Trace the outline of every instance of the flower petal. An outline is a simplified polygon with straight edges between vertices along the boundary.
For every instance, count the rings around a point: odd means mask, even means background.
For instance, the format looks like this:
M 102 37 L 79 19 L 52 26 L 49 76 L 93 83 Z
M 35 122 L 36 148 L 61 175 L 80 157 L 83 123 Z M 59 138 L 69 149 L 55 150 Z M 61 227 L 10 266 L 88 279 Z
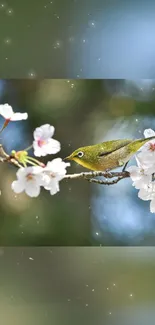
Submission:
M 25 178 L 25 176 L 26 176 L 28 172 L 27 173 L 27 168 L 21 167 L 21 169 L 20 167 L 16 173 L 17 179 Z
M 142 179 L 136 180 L 134 181 L 133 186 L 137 189 L 145 188 L 146 189 L 150 183 L 152 179 L 152 175 L 144 175 L 140 178 Z
M 152 198 L 152 193 L 147 189 L 141 188 L 139 192 L 138 193 L 138 197 L 143 200 L 146 201 L 153 199 Z
M 131 166 L 127 168 L 127 170 L 130 174 L 130 176 L 133 181 L 137 180 L 141 178 L 140 169 L 138 166 Z
M 70 166 L 70 163 L 63 162 L 61 158 L 57 158 L 53 160 L 48 162 L 46 167 L 43 169 L 46 171 L 54 173 L 59 181 L 64 177 L 67 171 L 66 172 L 66 167 Z
M 50 184 L 51 179 L 49 175 L 43 172 L 40 176 L 39 182 L 40 186 L 43 186 L 44 188 L 49 186 L 47 185 Z
M 60 151 L 61 146 L 59 141 L 52 139 L 48 139 L 47 143 L 41 146 L 42 147 L 38 146 L 38 144 L 36 140 L 33 141 L 34 155 L 38 157 L 43 156 L 45 156 L 49 154 L 55 154 L 59 151 Z
M 33 182 L 29 181 L 26 183 L 25 190 L 26 194 L 31 197 L 35 197 L 39 196 L 40 192 L 40 185 L 38 184 L 36 183 L 38 182 L 32 181 Z
M 50 190 L 50 194 L 53 195 L 54 195 L 61 190 L 59 188 L 59 184 L 58 182 L 56 186 L 51 188 Z
M 26 113 L 14 113 L 11 118 L 11 121 L 13 121 L 26 120 L 28 118 L 28 114 Z
M 33 133 L 33 134 L 35 140 L 42 139 L 42 140 L 50 138 L 53 136 L 55 130 L 54 126 L 52 126 L 49 124 L 44 124 L 46 125 L 42 125 L 42 126 L 35 129 Z
M 13 113 L 12 107 L 11 106 L 7 104 L 2 104 L 4 105 L 0 105 L 0 115 L 1 115 L 6 119 L 10 119 L 12 117 Z
M 12 182 L 11 187 L 15 193 L 20 193 L 24 191 L 25 187 L 25 186 L 24 182 L 23 182 L 19 180 L 16 180 Z
M 145 138 L 149 138 L 150 137 L 155 136 L 155 131 L 154 131 L 150 128 L 151 129 L 146 129 L 144 130 L 144 134 Z
M 53 195 L 55 195 L 58 191 L 59 193 L 60 188 L 59 190 L 59 183 L 57 179 L 55 177 L 54 180 L 53 178 L 47 186 L 45 186 L 46 191 L 47 190 L 50 190 L 50 194 Z
M 151 213 L 155 213 L 155 198 L 151 200 L 153 201 L 150 202 L 150 211 Z
M 46 166 L 45 169 L 46 171 L 46 169 L 49 170 L 56 170 L 56 172 L 59 168 L 57 167 L 62 164 L 63 163 L 64 163 L 62 160 L 62 158 L 56 158 L 51 161 L 48 161 Z
M 32 174 L 38 175 L 39 174 L 44 170 L 44 168 L 40 166 L 34 166 L 30 167 L 27 167 L 27 170 L 30 170 Z
M 140 154 L 137 154 L 135 157 L 137 164 L 138 167 L 142 169 L 143 165 L 142 163 L 142 159 L 140 158 Z
M 47 153 L 48 151 L 48 154 L 55 154 L 59 152 L 61 148 L 60 142 L 54 139 L 49 139 L 47 144 L 45 145 L 45 149 Z
M 39 147 L 36 139 L 35 141 L 34 139 L 33 144 L 34 154 L 36 157 L 40 157 L 43 156 L 43 152 L 42 147 Z M 46 153 L 45 154 L 46 156 Z

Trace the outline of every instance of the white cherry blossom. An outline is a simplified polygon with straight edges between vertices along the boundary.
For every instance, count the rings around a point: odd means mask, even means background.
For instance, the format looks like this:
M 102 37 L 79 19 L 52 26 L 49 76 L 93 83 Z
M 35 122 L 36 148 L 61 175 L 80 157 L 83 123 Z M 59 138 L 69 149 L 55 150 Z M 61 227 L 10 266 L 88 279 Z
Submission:
M 150 199 L 150 211 L 155 214 L 155 182 L 153 179 L 153 177 L 155 173 L 155 139 L 152 139 L 146 143 L 142 148 L 141 146 L 140 152 L 136 155 L 137 166 L 132 166 L 128 168 L 129 173 L 130 171 L 130 176 L 136 189 L 139 189 L 138 196 L 141 199 L 145 201 L 149 201 Z M 155 132 L 151 129 L 145 129 L 144 134 L 145 138 L 149 138 L 155 136 Z
M 131 180 L 132 178 L 133 183 L 132 185 L 137 189 L 144 188 L 148 186 L 148 185 L 152 180 L 152 170 L 146 169 L 144 167 L 141 163 L 139 159 L 136 156 L 137 165 L 139 166 L 131 166 L 127 169 L 130 174 Z
M 56 194 L 59 190 L 59 183 L 64 177 L 66 173 L 66 167 L 70 166 L 70 163 L 67 163 L 63 162 L 61 158 L 57 158 L 52 161 L 48 162 L 46 166 L 44 167 L 37 166 L 29 167 L 23 167 L 18 170 L 16 174 L 17 176 L 17 180 L 13 181 L 12 186 L 13 191 L 16 193 L 20 193 L 24 191 L 28 196 L 33 197 L 37 197 L 40 193 L 40 187 L 44 187 L 47 190 L 49 190 L 51 195 L 52 195 Z
M 140 188 L 139 192 L 138 193 L 138 197 L 145 201 L 152 200 L 154 196 L 154 193 L 153 195 L 155 187 L 154 182 L 150 182 L 150 184 L 146 187 Z
M 140 150 L 142 154 L 143 152 L 144 156 L 147 156 L 149 154 L 154 155 L 155 151 L 155 139 L 152 139 L 146 143 L 142 146 Z M 155 131 L 154 131 L 151 129 L 146 129 L 144 132 L 144 134 L 145 138 L 149 138 L 154 136 L 155 138 Z
M 59 190 L 59 183 L 64 177 L 67 171 L 66 172 L 66 167 L 70 166 L 70 163 L 67 163 L 63 162 L 61 158 L 57 158 L 53 160 L 48 162 L 45 168 L 43 168 L 45 176 L 45 179 L 44 177 L 45 183 L 44 188 L 47 190 L 49 190 L 51 195 L 52 195 L 56 194 Z
M 152 174 L 155 172 L 155 151 L 149 152 L 148 152 L 143 151 L 138 154 L 137 153 L 137 158 L 142 162 L 143 168 L 145 171 L 145 173 Z
M 147 138 L 154 136 L 155 136 L 155 131 L 153 131 L 150 127 L 149 129 L 145 129 L 144 132 L 144 137 Z
M 28 114 L 26 113 L 19 113 L 14 112 L 11 106 L 7 104 L 1 104 L 0 107 L 0 115 L 2 115 L 6 121 L 7 119 L 8 123 L 9 121 L 13 121 L 26 120 L 28 118 Z
M 155 139 L 153 139 L 151 140 L 144 144 L 145 145 L 141 148 L 140 153 L 139 155 L 144 158 L 145 158 L 146 161 L 147 157 L 149 157 L 148 159 L 155 156 Z
M 34 142 L 33 140 L 34 155 L 38 157 L 42 156 L 46 156 L 48 154 L 55 154 L 60 151 L 60 142 L 52 138 L 53 134 L 54 134 L 55 128 L 52 126 L 48 124 L 45 124 L 40 127 L 36 128 L 34 132 Z
M 43 168 L 38 166 L 35 166 L 31 167 L 24 167 L 19 169 L 16 174 L 17 178 L 17 180 L 13 181 L 12 186 L 13 191 L 16 193 L 20 193 L 25 191 L 26 194 L 31 197 L 37 197 L 40 193 L 40 186 L 41 186 L 43 181 L 42 180 L 43 176 L 42 172 Z
M 155 172 L 155 139 L 152 139 L 149 141 L 141 147 L 140 151 L 137 155 L 138 159 L 141 160 L 142 164 L 146 167 L 144 168 L 145 170 L 148 169 L 152 170 L 152 173 Z M 155 136 L 155 132 L 151 129 L 146 129 L 144 132 L 145 139 L 150 137 Z
M 151 200 L 150 205 L 150 212 L 155 213 L 155 182 L 153 182 L 155 181 L 151 182 L 149 186 L 146 188 L 141 188 L 138 194 L 138 197 L 143 200 L 146 201 Z

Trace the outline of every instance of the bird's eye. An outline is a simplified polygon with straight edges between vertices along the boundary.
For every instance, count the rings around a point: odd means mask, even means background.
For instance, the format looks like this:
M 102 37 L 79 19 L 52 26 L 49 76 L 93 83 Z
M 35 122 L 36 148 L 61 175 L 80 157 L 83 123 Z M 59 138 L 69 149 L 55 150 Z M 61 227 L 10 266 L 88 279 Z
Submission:
M 77 155 L 79 158 L 83 157 L 84 153 L 81 151 L 80 152 L 79 151 Z

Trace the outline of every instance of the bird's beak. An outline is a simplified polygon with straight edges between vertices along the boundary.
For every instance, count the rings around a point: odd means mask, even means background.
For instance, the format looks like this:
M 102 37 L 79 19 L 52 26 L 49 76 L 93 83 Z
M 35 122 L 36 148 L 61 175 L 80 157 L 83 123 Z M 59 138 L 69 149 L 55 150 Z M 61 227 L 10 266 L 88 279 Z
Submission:
M 71 156 L 68 156 L 63 159 L 64 160 L 71 160 Z

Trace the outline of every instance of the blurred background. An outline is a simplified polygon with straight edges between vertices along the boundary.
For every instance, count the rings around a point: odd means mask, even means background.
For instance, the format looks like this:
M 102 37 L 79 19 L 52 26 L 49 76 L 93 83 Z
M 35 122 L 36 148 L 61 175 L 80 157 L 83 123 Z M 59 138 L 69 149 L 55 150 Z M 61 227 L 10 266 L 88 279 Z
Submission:
M 155 32 L 155 2 L 152 0 L 132 0 L 128 1 L 120 0 L 52 0 L 28 1 L 13 0 L 2 0 L 0 4 L 0 19 L 1 23 L 0 38 L 1 52 L 0 50 L 1 74 L 1 78 L 34 78 L 38 77 L 55 78 L 155 78 L 155 40 L 154 36 Z
M 64 79 L 26 80 L 0 80 L 0 104 L 7 103 L 11 105 L 15 111 L 28 112 L 29 116 L 28 120 L 11 123 L 1 135 L 1 142 L 8 153 L 12 150 L 21 150 L 31 145 L 33 138 L 33 132 L 35 128 L 45 123 L 49 123 L 55 127 L 54 138 L 61 142 L 61 151 L 57 155 L 45 157 L 42 161 L 50 160 L 56 157 L 63 158 L 79 147 L 98 143 L 107 140 L 123 138 L 136 138 L 143 137 L 143 131 L 147 128 L 155 129 L 155 80 L 144 79 L 138 80 L 72 80 Z M 40 245 L 65 246 L 107 246 L 155 245 L 155 215 L 149 212 L 149 202 L 140 200 L 137 196 L 138 191 L 133 188 L 131 180 L 125 179 L 113 186 L 106 186 L 90 184 L 83 180 L 74 180 L 62 181 L 60 185 L 60 192 L 53 197 L 46 191 L 42 191 L 40 196 L 36 199 L 28 197 L 24 194 L 16 195 L 11 189 L 11 183 L 16 177 L 16 167 L 1 163 L 0 174 L 0 245 L 29 245 L 36 246 Z M 86 170 L 73 162 L 67 173 L 76 173 Z M 0 128 L 4 119 L 0 118 Z M 136 164 L 133 159 L 130 164 Z
M 52 324 L 57 325 L 78 324 L 103 325 L 137 325 L 154 324 L 155 312 L 154 308 L 155 300 L 155 249 L 150 247 L 146 248 L 117 247 L 109 248 L 88 248 L 84 247 L 80 248 L 56 248 L 52 247 L 40 248 L 31 247 L 27 248 L 0 248 L 0 319 L 2 324 L 25 325 L 29 324 L 48 325 Z

